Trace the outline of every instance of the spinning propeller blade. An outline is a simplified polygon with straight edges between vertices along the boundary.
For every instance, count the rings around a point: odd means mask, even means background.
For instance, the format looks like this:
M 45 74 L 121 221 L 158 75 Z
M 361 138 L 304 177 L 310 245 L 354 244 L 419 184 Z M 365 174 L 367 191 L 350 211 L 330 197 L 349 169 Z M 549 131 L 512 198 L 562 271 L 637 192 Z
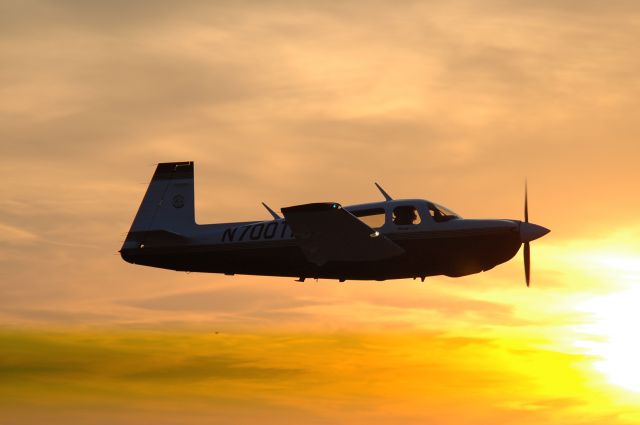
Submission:
M 528 204 L 527 184 L 525 180 L 525 194 L 524 217 L 524 221 L 520 223 L 520 237 L 521 241 L 524 245 L 523 253 L 524 257 L 525 276 L 527 287 L 530 285 L 531 264 L 530 251 L 530 242 L 547 234 L 550 230 L 544 227 L 529 222 Z
M 524 262 L 525 272 L 526 284 L 528 288 L 530 285 L 530 245 L 527 241 L 524 245 Z
M 529 222 L 528 215 L 528 197 L 527 182 L 525 179 L 525 201 L 524 212 L 525 222 L 527 223 Z
M 528 241 L 524 243 L 524 252 L 523 250 L 524 258 L 525 276 L 527 288 L 530 284 L 530 245 Z M 525 223 L 529 223 L 528 214 L 528 197 L 527 182 L 525 179 L 525 202 L 524 211 Z

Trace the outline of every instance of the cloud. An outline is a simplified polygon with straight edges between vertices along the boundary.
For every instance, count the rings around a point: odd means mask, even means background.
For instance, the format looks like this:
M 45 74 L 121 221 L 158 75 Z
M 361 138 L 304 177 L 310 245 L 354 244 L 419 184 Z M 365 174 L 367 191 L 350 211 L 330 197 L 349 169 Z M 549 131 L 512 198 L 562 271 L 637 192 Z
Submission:
M 380 424 L 427 421 L 452 425 L 473 422 L 482 424 L 516 420 L 524 424 L 546 423 L 550 424 L 575 423 L 608 416 L 615 424 L 625 424 L 625 419 L 614 415 L 631 407 L 627 404 L 610 405 L 590 374 L 580 367 L 585 359 L 537 348 L 530 357 L 510 354 L 508 341 L 476 337 L 450 338 L 437 333 L 406 334 L 402 333 L 224 333 L 86 330 L 73 332 L 13 331 L 3 330 L 0 337 L 6 350 L 0 362 L 0 391 L 3 407 L 0 414 L 26 420 L 34 411 L 33 424 L 44 416 L 66 421 L 82 410 L 100 418 L 114 419 L 123 409 L 139 423 L 153 419 L 155 423 L 169 423 L 176 417 L 182 423 L 202 423 L 202 419 L 223 417 L 225 421 L 255 423 L 257 418 L 283 423 L 347 423 L 362 422 Z M 560 370 L 562 376 L 549 377 Z
M 112 321 L 117 317 L 112 314 L 104 314 L 86 311 L 74 311 L 46 309 L 22 308 L 15 308 L 7 307 L 0 309 L 2 313 L 10 315 L 12 319 L 19 318 L 37 323 L 45 323 L 61 325 L 72 325 L 101 322 Z
M 302 370 L 270 367 L 251 366 L 236 358 L 226 358 L 218 356 L 194 356 L 182 364 L 168 367 L 147 368 L 143 371 L 130 373 L 122 377 L 125 379 L 145 381 L 194 381 L 218 379 L 253 380 L 271 380 L 290 379 L 294 376 L 303 372 Z
M 30 243 L 35 242 L 38 238 L 38 236 L 26 230 L 16 227 L 0 223 L 0 243 Z
M 164 310 L 225 312 L 263 310 L 275 310 L 283 308 L 291 308 L 312 305 L 316 303 L 312 300 L 285 297 L 278 291 L 265 289 L 261 290 L 253 286 L 247 288 L 236 286 L 216 290 L 171 294 L 139 300 L 122 301 L 123 304 L 142 308 Z
M 511 325 L 515 325 L 519 321 L 515 318 L 513 306 L 501 303 L 478 300 L 469 297 L 456 296 L 451 294 L 433 293 L 423 294 L 417 293 L 412 296 L 400 296 L 396 294 L 387 294 L 377 293 L 371 297 L 368 297 L 367 301 L 376 305 L 390 306 L 405 309 L 427 310 L 434 311 L 445 317 L 462 316 L 466 315 L 479 316 L 492 321 L 500 321 L 507 322 Z

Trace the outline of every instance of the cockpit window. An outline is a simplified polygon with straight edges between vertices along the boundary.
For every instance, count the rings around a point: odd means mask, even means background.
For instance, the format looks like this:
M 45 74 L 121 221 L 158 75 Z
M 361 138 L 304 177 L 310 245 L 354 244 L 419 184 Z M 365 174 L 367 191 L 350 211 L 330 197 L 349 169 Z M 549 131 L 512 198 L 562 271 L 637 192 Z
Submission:
M 430 214 L 436 222 L 445 222 L 451 220 L 461 218 L 457 214 L 450 210 L 442 206 L 435 204 L 429 203 L 429 210 Z
M 370 227 L 375 229 L 384 226 L 385 222 L 385 210 L 382 208 L 369 208 L 371 209 L 366 209 L 354 211 L 351 211 L 352 214 L 357 217 L 366 224 Z
M 421 220 L 417 210 L 414 206 L 408 205 L 404 206 L 399 206 L 393 209 L 393 220 L 394 224 L 399 225 L 413 225 L 420 224 Z

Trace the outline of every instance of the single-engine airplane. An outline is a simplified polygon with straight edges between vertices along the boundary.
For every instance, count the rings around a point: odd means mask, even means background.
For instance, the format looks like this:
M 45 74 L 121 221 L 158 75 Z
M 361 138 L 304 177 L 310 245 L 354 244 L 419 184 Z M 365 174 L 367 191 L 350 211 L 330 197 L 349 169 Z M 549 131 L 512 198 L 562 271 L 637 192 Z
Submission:
M 219 224 L 196 224 L 195 219 L 194 196 L 194 162 L 173 162 L 158 164 L 120 253 L 124 260 L 131 263 L 181 271 L 295 277 L 302 282 L 308 278 L 322 278 L 344 280 L 381 280 L 419 277 L 423 282 L 426 276 L 442 275 L 457 277 L 486 271 L 513 258 L 523 243 L 526 284 L 530 283 L 530 242 L 547 234 L 549 230 L 528 221 L 528 205 L 525 185 L 525 220 L 464 219 L 448 209 L 433 202 L 417 199 L 393 199 L 376 183 L 385 201 L 346 206 L 333 202 L 321 202 L 282 208 L 283 217 L 264 204 L 273 219 Z

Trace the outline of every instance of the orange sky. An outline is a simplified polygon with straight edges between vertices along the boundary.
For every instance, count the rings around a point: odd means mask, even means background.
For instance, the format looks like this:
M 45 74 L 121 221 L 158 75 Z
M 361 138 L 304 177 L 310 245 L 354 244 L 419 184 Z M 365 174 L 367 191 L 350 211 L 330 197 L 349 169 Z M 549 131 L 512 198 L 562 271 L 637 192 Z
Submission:
M 145 380 L 132 390 L 120 377 L 136 372 L 107 354 L 115 350 L 159 362 L 144 374 L 223 354 L 206 340 L 214 329 L 231 340 L 225 352 L 233 369 L 240 362 L 306 371 L 283 378 L 278 373 L 259 382 L 279 395 L 258 399 L 251 373 L 223 377 L 234 387 L 227 406 L 212 374 L 189 394 L 190 379 L 157 378 L 180 400 L 215 400 L 211 407 L 193 407 L 203 418 L 226 414 L 238 423 L 252 423 L 257 418 L 312 418 L 321 423 L 490 423 L 512 417 L 520 423 L 638 423 L 640 372 L 632 359 L 640 354 L 637 332 L 640 272 L 639 157 L 640 6 L 636 2 L 506 1 L 350 1 L 328 4 L 307 1 L 189 2 L 149 1 L 86 2 L 6 1 L 0 5 L 0 177 L 5 184 L 0 199 L 0 318 L 6 347 L 18 340 L 14 353 L 0 358 L 0 373 L 13 378 L 0 382 L 0 393 L 14 406 L 5 421 L 42 420 L 28 406 L 43 393 L 57 400 L 43 382 L 65 382 L 58 415 L 73 415 L 98 423 L 110 402 L 132 413 L 131 423 L 174 418 L 148 413 L 167 393 L 147 394 Z M 447 206 L 465 217 L 522 219 L 524 176 L 529 180 L 530 218 L 553 232 L 533 245 L 533 288 L 525 289 L 521 256 L 487 273 L 456 279 L 437 277 L 419 285 L 412 281 L 296 284 L 289 279 L 188 274 L 131 266 L 116 255 L 157 161 L 196 161 L 196 212 L 199 223 L 267 218 L 261 200 L 275 208 L 316 201 L 355 203 L 381 199 L 372 182 L 378 180 L 393 197 L 427 198 Z M 83 388 L 81 376 L 96 377 L 92 365 L 77 373 L 35 373 L 45 360 L 28 356 L 30 343 L 50 348 L 60 363 L 76 362 L 84 340 L 92 342 L 114 375 L 100 374 L 95 388 Z M 130 333 L 155 341 L 185 337 L 184 351 L 155 351 L 143 344 L 123 349 L 118 341 Z M 310 399 L 326 400 L 333 414 L 309 403 Z M 90 393 L 81 410 L 75 409 L 78 393 Z M 257 340 L 265 350 L 243 354 Z M 235 405 L 238 400 L 250 400 L 247 413 Z M 348 350 L 333 347 L 337 340 L 354 345 Z M 181 404 L 167 406 L 178 418 Z M 31 382 L 19 391 L 10 382 Z M 114 402 L 107 393 L 125 394 Z

